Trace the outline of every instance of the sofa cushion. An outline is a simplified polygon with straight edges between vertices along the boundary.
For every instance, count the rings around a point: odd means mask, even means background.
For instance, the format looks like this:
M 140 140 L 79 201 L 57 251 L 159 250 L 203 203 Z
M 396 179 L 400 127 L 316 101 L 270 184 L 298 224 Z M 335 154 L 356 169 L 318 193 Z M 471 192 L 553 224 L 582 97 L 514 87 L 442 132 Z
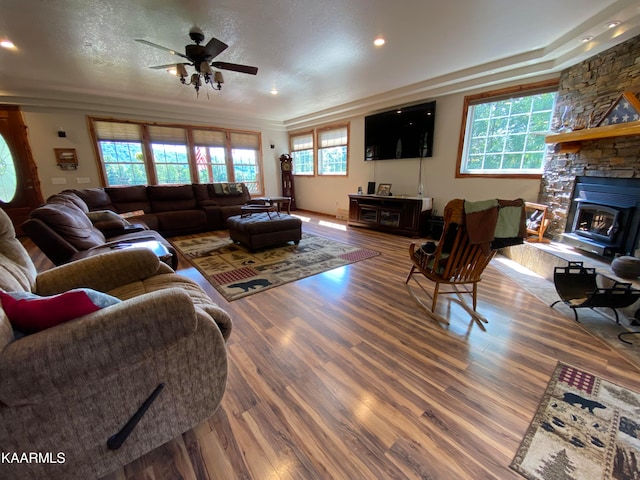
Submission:
M 66 190 L 60 193 L 65 193 L 70 192 L 76 195 L 84 201 L 88 207 L 90 211 L 99 210 L 110 210 L 115 211 L 116 209 L 112 202 L 112 200 L 103 188 L 89 188 L 87 189 L 80 189 Z
M 118 213 L 142 210 L 146 213 L 151 212 L 151 208 L 147 194 L 147 187 L 143 185 L 138 186 L 114 187 L 105 187 L 105 191 L 110 198 L 115 208 Z
M 44 297 L 28 292 L 0 292 L 0 300 L 3 308 L 14 328 L 26 333 L 34 333 L 49 328 L 120 302 L 118 298 L 91 289 L 82 288 L 70 290 L 54 296 Z
M 215 183 L 211 185 L 213 185 L 214 191 L 216 195 L 244 195 L 243 184 L 241 183 Z
M 79 208 L 82 212 L 86 213 L 89 211 L 89 207 L 83 199 L 71 192 L 67 191 L 52 195 L 46 201 L 47 204 L 61 204 L 75 206 Z
M 192 186 L 194 196 L 199 205 L 202 202 L 206 202 L 210 201 L 210 198 L 208 188 L 208 184 L 198 184 L 194 183 Z
M 161 185 L 147 186 L 147 193 L 151 206 L 151 211 L 155 213 L 162 212 L 172 212 L 184 210 L 191 210 L 196 208 L 196 199 L 191 185 L 181 185 L 177 186 Z
M 211 200 L 215 201 L 217 205 L 225 206 L 238 205 L 242 205 L 248 202 L 251 198 L 247 188 L 244 184 L 240 183 L 231 184 L 223 183 L 216 183 L 212 184 L 208 184 L 209 194 Z M 233 187 L 229 187 L 229 185 L 234 185 Z M 234 192 L 232 193 L 224 193 L 226 192 Z
M 178 211 L 169 211 L 156 214 L 158 221 L 158 229 L 168 236 L 177 235 L 182 233 L 204 231 L 207 229 L 207 216 L 204 210 L 182 210 Z
M 42 221 L 64 238 L 72 245 L 79 250 L 85 250 L 102 244 L 106 241 L 104 235 L 97 229 L 93 225 L 91 221 L 84 212 L 77 207 L 65 204 L 46 204 L 31 211 L 31 217 Z

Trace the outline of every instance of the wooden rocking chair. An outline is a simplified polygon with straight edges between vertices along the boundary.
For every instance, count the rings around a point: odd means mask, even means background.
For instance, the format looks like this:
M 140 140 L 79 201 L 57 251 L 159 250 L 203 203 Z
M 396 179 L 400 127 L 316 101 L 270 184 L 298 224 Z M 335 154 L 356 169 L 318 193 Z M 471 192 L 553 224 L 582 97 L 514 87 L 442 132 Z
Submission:
M 435 312 L 439 295 L 454 294 L 458 297 L 454 300 L 464 308 L 482 328 L 484 323 L 488 323 L 487 319 L 476 311 L 477 303 L 477 285 L 485 268 L 496 254 L 496 250 L 491 250 L 489 254 L 478 244 L 471 244 L 465 225 L 464 199 L 454 199 L 447 204 L 444 211 L 444 226 L 440 240 L 431 253 L 413 243 L 410 246 L 410 257 L 413 263 L 405 282 L 408 291 L 420 306 L 424 308 L 428 315 L 437 321 L 449 325 L 448 319 Z M 413 278 L 420 288 L 432 301 L 429 307 L 415 295 L 408 282 Z M 416 274 L 420 274 L 436 284 L 431 295 L 416 278 Z M 462 294 L 471 294 L 472 306 L 468 305 Z M 450 285 L 451 289 L 446 291 L 440 291 L 440 284 Z

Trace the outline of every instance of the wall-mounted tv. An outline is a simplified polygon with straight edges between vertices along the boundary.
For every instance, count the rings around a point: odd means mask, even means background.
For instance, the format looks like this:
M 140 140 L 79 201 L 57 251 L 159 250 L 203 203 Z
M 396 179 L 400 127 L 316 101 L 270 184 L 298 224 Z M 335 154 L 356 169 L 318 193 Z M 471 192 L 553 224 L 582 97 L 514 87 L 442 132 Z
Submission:
M 389 111 L 371 115 L 365 117 L 365 161 L 429 157 L 433 156 L 433 142 L 436 101 L 400 108 Z

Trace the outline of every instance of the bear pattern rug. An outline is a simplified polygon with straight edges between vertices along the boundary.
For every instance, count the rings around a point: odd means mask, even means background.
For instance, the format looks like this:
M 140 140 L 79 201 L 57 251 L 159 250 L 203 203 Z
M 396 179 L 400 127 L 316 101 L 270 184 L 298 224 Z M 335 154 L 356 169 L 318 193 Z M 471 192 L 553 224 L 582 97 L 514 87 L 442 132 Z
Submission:
M 636 392 L 609 382 L 597 376 L 574 367 L 559 363 L 548 386 L 543 399 L 510 467 L 530 480 L 573 479 L 579 480 L 600 479 L 640 479 L 640 394 Z
M 345 244 L 331 239 L 304 233 L 298 246 L 291 243 L 278 247 L 251 252 L 242 246 L 231 241 L 226 231 L 194 237 L 171 239 L 171 243 L 199 270 L 228 302 L 281 285 L 375 256 L 380 252 Z

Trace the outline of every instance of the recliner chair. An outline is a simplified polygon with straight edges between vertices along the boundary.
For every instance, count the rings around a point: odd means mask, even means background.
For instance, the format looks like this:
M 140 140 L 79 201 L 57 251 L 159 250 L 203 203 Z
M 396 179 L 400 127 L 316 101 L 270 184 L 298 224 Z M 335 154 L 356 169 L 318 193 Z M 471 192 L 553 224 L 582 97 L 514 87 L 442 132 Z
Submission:
M 89 288 L 115 297 L 112 305 L 23 337 L 16 331 L 4 307 L 0 311 L 0 451 L 10 455 L 0 468 L 2 479 L 86 479 L 104 476 L 174 438 L 210 417 L 218 408 L 226 386 L 227 368 L 226 340 L 231 332 L 231 320 L 227 313 L 216 305 L 195 282 L 176 273 L 146 248 L 135 248 L 96 255 L 48 270 L 38 274 L 26 250 L 17 238 L 9 217 L 0 209 L 0 289 L 13 295 L 38 295 L 45 300 L 78 287 Z M 31 452 L 39 453 L 41 461 L 24 461 Z

